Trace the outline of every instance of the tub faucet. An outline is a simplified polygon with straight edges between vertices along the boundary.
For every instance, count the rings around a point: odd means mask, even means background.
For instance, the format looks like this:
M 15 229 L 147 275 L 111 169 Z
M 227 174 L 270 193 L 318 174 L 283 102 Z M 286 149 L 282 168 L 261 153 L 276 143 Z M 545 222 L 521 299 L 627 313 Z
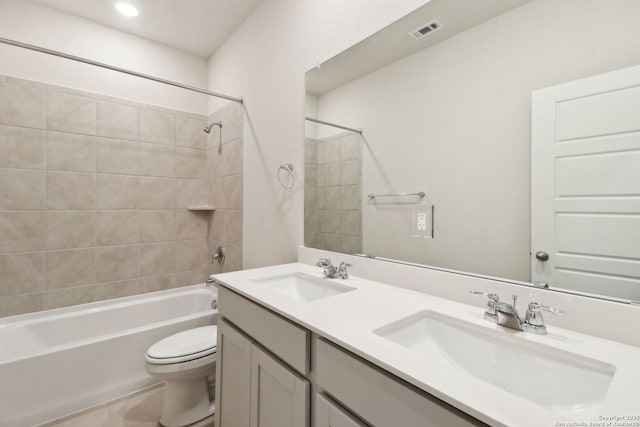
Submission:
M 489 300 L 484 316 L 485 319 L 509 328 L 539 334 L 545 334 L 547 333 L 541 311 L 547 311 L 557 315 L 563 315 L 567 311 L 540 304 L 535 301 L 530 302 L 524 318 L 518 313 L 516 305 L 518 295 L 512 295 L 513 300 L 513 304 L 500 301 L 496 294 L 491 294 L 475 291 L 471 291 L 472 294 L 479 294 L 487 296 Z

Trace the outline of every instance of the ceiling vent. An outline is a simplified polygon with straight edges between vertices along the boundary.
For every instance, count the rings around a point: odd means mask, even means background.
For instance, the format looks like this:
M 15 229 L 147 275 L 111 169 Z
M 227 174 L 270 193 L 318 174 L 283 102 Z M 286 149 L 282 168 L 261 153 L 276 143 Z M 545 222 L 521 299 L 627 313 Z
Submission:
M 442 26 L 438 21 L 434 20 L 410 32 L 408 35 L 417 40 L 418 40 L 440 29 Z

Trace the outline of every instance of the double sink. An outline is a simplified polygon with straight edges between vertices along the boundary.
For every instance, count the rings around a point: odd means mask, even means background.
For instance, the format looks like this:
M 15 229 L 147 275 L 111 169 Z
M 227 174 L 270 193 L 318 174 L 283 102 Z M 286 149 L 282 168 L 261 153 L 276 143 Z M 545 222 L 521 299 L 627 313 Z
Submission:
M 605 398 L 616 370 L 613 365 L 545 345 L 540 337 L 533 341 L 523 338 L 523 333 L 490 324 L 475 324 L 457 317 L 431 310 L 421 310 L 368 332 L 398 345 L 398 351 L 406 351 L 418 356 L 435 369 L 449 368 L 506 391 L 521 398 L 563 415 L 594 413 Z M 311 303 L 359 290 L 343 281 L 319 278 L 302 272 L 292 272 L 284 274 L 251 279 L 257 284 L 273 293 L 300 303 Z

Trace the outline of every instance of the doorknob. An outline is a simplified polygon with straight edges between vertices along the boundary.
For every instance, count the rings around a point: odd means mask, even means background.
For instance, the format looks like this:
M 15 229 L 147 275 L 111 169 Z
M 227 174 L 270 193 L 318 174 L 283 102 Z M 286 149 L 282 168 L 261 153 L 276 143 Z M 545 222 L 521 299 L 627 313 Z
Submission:
M 548 260 L 549 258 L 549 254 L 543 251 L 537 251 L 535 255 L 536 259 L 543 262 Z

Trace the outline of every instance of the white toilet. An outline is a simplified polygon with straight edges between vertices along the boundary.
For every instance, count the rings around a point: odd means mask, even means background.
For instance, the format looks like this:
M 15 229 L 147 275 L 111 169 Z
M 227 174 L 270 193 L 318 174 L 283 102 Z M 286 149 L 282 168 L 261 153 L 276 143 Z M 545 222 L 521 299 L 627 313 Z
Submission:
M 215 370 L 217 339 L 217 326 L 213 325 L 188 330 L 177 333 L 161 340 L 149 347 L 146 356 L 146 370 L 154 378 L 165 381 L 164 392 L 164 400 L 160 422 L 164 427 L 182 427 L 196 422 L 214 413 L 215 409 L 212 392 L 210 388 L 215 377 Z

